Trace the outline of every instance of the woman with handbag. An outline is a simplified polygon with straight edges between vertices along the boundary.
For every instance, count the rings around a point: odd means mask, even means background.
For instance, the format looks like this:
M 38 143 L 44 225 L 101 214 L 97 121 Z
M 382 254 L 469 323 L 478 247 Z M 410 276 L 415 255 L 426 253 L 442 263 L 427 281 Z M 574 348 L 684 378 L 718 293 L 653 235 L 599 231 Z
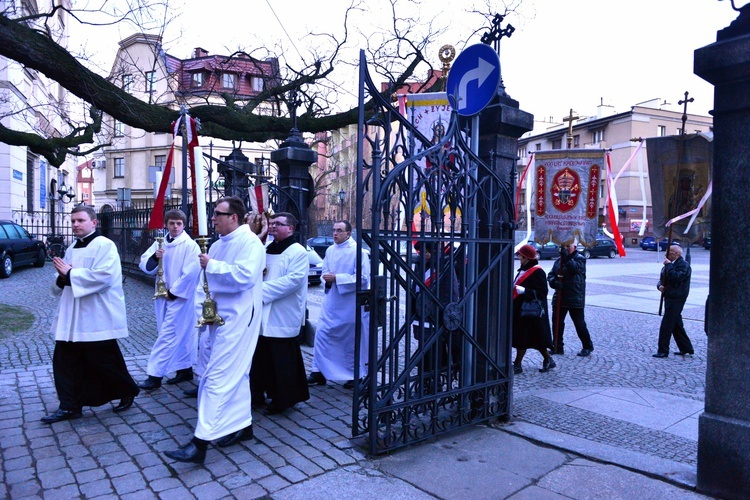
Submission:
M 514 281 L 513 298 L 513 328 L 512 345 L 516 350 L 516 357 L 514 361 L 514 375 L 524 372 L 521 363 L 528 349 L 536 349 L 543 355 L 543 365 L 539 372 L 547 372 L 557 366 L 547 350 L 552 347 L 552 338 L 548 315 L 547 297 L 548 289 L 546 274 L 538 263 L 536 250 L 530 245 L 526 244 L 521 247 L 516 254 L 520 260 L 521 266 Z

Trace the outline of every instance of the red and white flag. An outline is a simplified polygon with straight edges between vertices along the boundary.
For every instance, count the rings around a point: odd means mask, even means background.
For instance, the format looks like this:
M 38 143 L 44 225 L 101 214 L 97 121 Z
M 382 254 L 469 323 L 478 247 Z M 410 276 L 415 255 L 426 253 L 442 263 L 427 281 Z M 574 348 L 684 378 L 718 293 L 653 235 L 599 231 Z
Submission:
M 256 213 L 261 214 L 267 211 L 269 207 L 268 191 L 268 184 L 264 183 L 249 188 L 249 198 L 252 211 Z

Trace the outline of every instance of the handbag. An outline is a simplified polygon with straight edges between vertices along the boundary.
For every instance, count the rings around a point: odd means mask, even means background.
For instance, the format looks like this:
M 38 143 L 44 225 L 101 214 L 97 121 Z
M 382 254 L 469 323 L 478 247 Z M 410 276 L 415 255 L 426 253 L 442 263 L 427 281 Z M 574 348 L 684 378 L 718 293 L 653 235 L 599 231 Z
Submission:
M 540 318 L 544 317 L 545 313 L 543 305 L 541 300 L 537 298 L 536 291 L 533 291 L 534 299 L 529 301 L 524 301 L 521 305 L 520 316 L 524 318 Z

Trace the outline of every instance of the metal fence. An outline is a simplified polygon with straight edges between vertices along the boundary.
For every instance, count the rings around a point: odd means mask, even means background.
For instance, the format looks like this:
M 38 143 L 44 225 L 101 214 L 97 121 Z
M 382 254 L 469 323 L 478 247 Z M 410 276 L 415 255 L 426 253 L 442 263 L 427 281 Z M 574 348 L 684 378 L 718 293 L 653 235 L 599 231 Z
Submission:
M 137 265 L 139 257 L 153 242 L 158 231 L 149 230 L 148 226 L 154 202 L 148 201 L 143 202 L 134 202 L 118 210 L 105 210 L 97 215 L 98 227 L 102 234 L 113 241 L 116 245 L 120 254 L 122 262 Z M 12 220 L 26 228 L 37 239 L 46 243 L 51 236 L 63 237 L 62 243 L 67 246 L 72 243 L 74 238 L 70 221 L 71 217 L 69 212 L 55 213 L 36 211 L 31 212 L 18 210 L 12 212 Z M 186 230 L 192 235 L 192 204 L 188 204 L 188 225 Z M 181 209 L 182 205 L 174 204 L 165 204 L 165 211 L 175 208 Z M 213 233 L 212 221 L 207 215 L 209 234 Z

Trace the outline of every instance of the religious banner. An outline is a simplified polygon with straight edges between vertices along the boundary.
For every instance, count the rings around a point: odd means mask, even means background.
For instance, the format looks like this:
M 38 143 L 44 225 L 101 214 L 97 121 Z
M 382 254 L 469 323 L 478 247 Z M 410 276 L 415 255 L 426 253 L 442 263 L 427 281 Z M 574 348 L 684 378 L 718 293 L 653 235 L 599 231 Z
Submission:
M 605 151 L 600 149 L 579 150 L 541 151 L 535 152 L 535 169 L 533 173 L 535 209 L 535 241 L 541 244 L 552 241 L 560 246 L 576 241 L 585 246 L 595 246 L 598 226 L 599 184 L 605 162 Z
M 665 237 L 668 232 L 667 221 L 689 213 L 698 208 L 711 183 L 712 158 L 713 154 L 712 137 L 702 134 L 686 134 L 682 136 L 672 136 L 646 139 L 648 167 L 652 199 L 653 231 L 657 238 Z M 672 225 L 672 239 L 694 242 L 702 238 L 705 232 L 710 231 L 711 209 L 710 199 L 706 199 L 703 206 L 697 211 L 694 221 L 685 235 L 690 221 L 689 216 L 676 221 Z
M 442 142 L 447 131 L 451 116 L 451 111 L 446 92 L 433 93 L 410 94 L 399 97 L 399 109 L 405 107 L 410 121 L 424 137 L 428 139 L 430 146 Z M 414 217 L 413 228 L 420 228 L 423 223 L 426 231 L 430 231 L 432 226 L 432 220 L 436 215 L 431 205 L 443 216 L 443 227 L 449 231 L 461 226 L 461 216 L 460 209 L 450 207 L 451 196 L 446 196 L 442 186 L 430 185 L 431 189 L 427 190 L 424 183 L 420 186 L 414 188 Z M 445 142 L 443 153 L 447 153 L 421 159 L 417 163 L 427 178 L 436 179 L 436 175 L 430 175 L 430 171 L 437 168 L 446 168 L 446 165 L 435 165 L 435 158 L 439 158 L 443 161 L 451 161 L 450 151 L 452 146 L 449 142 Z M 429 199 L 428 191 L 438 199 Z

